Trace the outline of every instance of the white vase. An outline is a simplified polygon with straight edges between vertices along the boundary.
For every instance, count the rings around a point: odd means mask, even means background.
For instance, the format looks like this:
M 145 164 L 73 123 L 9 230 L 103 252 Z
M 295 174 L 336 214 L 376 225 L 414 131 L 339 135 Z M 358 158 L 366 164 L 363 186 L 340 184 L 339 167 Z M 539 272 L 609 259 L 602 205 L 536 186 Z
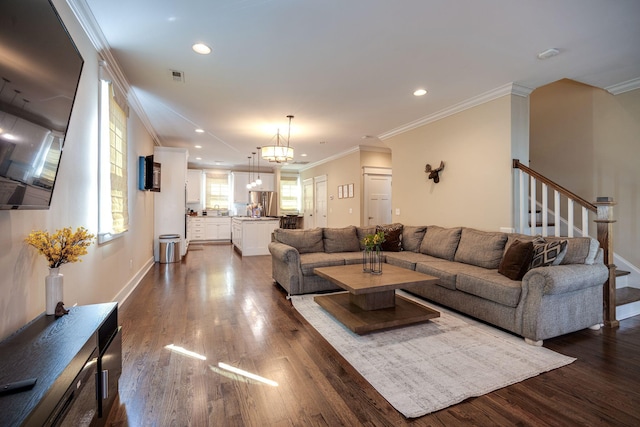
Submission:
M 59 273 L 59 268 L 50 268 L 49 275 L 45 277 L 46 308 L 46 315 L 54 315 L 57 304 L 63 300 L 63 275 Z

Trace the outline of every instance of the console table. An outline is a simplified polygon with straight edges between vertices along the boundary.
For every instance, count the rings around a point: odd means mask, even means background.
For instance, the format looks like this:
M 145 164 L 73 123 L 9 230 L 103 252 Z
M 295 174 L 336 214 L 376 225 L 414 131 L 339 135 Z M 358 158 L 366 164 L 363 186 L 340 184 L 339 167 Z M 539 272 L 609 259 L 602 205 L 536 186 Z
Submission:
M 42 314 L 0 343 L 0 387 L 30 378 L 38 379 L 33 388 L 9 394 L 0 394 L 0 426 L 84 425 L 103 425 L 118 393 L 117 385 L 121 372 L 121 329 L 118 325 L 116 302 L 72 307 L 67 315 L 57 318 Z

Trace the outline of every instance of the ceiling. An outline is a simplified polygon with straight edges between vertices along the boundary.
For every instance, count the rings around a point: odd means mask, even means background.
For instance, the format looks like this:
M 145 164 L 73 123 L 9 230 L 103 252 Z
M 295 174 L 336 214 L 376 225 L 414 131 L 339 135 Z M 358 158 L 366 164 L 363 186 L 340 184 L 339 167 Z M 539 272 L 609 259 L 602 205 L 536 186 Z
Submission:
M 612 91 L 640 87 L 640 3 L 636 0 L 519 0 L 402 0 L 326 0 L 322 1 L 276 0 L 70 0 L 71 5 L 80 4 L 95 18 L 106 44 L 126 78 L 145 122 L 159 145 L 189 148 L 191 167 L 236 169 L 249 166 L 247 157 L 259 146 L 272 144 L 277 130 L 287 133 L 287 115 L 293 115 L 290 144 L 296 149 L 294 161 L 282 169 L 299 169 L 361 146 L 384 147 L 384 137 L 402 127 L 512 83 L 531 89 L 565 78 Z M 190 47 L 197 42 L 205 43 L 214 50 L 208 55 L 196 54 Z M 537 59 L 537 53 L 556 47 L 561 54 L 544 60 Z M 412 94 L 419 87 L 428 90 L 427 96 L 417 97 Z M 182 71 L 185 81 L 174 81 L 172 71 Z

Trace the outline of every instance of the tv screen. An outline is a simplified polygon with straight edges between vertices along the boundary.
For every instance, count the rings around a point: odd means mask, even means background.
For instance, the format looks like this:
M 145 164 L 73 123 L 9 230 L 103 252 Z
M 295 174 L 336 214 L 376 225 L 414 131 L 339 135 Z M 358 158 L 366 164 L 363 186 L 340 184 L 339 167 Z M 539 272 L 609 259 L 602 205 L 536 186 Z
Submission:
M 0 0 L 0 209 L 49 209 L 71 112 L 84 61 L 51 2 L 47 0 Z

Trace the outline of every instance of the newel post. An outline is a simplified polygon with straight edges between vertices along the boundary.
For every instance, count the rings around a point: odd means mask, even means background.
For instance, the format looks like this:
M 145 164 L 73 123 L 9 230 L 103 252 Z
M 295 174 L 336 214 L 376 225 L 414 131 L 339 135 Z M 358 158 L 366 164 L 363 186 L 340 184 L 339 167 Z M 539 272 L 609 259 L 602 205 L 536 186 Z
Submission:
M 619 326 L 619 322 L 616 318 L 616 267 L 614 263 L 613 236 L 613 223 L 616 222 L 613 218 L 613 207 L 615 204 L 612 197 L 597 197 L 597 201 L 593 203 L 597 208 L 597 218 L 595 221 L 597 225 L 597 238 L 604 252 L 604 262 L 609 270 L 609 275 L 608 279 L 605 283 L 603 290 L 604 314 L 604 323 L 605 327 L 615 328 Z

